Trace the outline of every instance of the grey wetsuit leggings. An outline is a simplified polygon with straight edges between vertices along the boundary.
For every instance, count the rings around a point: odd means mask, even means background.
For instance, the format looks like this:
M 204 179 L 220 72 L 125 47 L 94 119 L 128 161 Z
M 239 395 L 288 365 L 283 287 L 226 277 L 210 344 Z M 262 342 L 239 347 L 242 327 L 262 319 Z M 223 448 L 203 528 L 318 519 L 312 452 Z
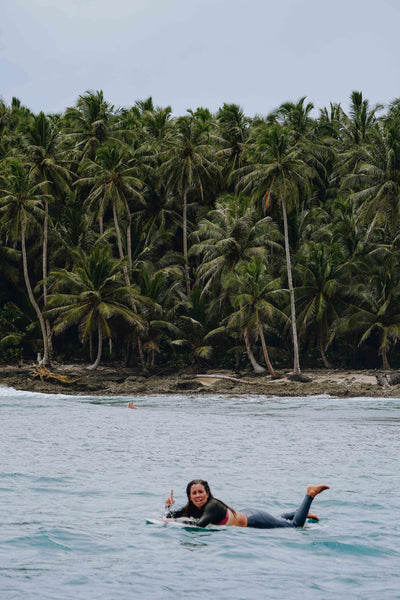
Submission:
M 255 509 L 244 509 L 240 511 L 246 515 L 248 520 L 247 527 L 260 528 L 300 527 L 303 527 L 305 523 L 313 499 L 310 495 L 306 495 L 300 507 L 294 512 L 284 514 L 280 517 L 275 517 L 267 512 L 267 511 Z

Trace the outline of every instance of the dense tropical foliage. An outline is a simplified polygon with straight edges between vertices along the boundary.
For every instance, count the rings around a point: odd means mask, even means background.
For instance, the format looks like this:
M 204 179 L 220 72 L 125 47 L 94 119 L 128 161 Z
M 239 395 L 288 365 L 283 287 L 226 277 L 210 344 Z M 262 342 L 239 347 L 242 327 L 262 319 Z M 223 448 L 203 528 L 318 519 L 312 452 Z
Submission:
M 136 102 L 131 108 L 115 108 L 98 92 L 87 91 L 62 114 L 34 114 L 15 97 L 9 105 L 0 100 L 0 361 L 35 360 L 39 352 L 45 364 L 53 360 L 85 361 L 95 369 L 104 359 L 150 372 L 189 366 L 202 370 L 208 366 L 238 369 L 249 368 L 275 377 L 279 369 L 291 369 L 298 374 L 305 367 L 391 368 L 400 366 L 400 98 L 387 107 L 371 106 L 359 91 L 352 92 L 348 114 L 338 104 L 316 111 L 307 98 L 285 103 L 266 116 L 248 117 L 236 104 L 225 104 L 214 114 L 202 107 L 175 118 L 170 107 L 155 107 L 151 98 Z

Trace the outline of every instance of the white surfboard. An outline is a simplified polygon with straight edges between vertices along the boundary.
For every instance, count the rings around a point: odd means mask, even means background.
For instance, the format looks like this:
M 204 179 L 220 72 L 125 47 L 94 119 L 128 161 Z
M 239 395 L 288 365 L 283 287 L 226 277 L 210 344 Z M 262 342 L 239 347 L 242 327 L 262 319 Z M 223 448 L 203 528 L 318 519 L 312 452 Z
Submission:
M 176 520 L 170 519 L 150 518 L 146 518 L 145 520 L 147 524 L 151 524 L 161 526 L 170 526 L 174 527 L 183 528 L 187 530 L 196 530 L 200 531 L 209 530 L 216 531 L 225 527 L 223 526 L 210 525 L 206 527 L 199 527 L 193 524 L 183 522 Z

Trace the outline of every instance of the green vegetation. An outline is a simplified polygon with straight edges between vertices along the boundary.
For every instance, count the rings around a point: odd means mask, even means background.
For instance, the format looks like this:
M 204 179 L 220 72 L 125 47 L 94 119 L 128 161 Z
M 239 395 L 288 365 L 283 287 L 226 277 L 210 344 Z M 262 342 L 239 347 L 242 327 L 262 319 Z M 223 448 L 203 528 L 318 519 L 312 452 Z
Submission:
M 14 98 L 10 106 L 0 100 L 0 362 L 35 359 L 39 351 L 45 364 L 55 358 L 65 361 L 85 360 L 94 369 L 104 360 L 135 367 L 148 373 L 188 366 L 199 370 L 207 367 L 246 368 L 275 377 L 279 369 L 291 369 L 298 375 L 302 367 L 381 368 L 400 367 L 398 348 L 400 334 L 400 100 L 394 100 L 385 112 L 382 106 L 371 106 L 360 92 L 352 92 L 348 114 L 337 104 L 318 111 L 305 99 L 285 103 L 266 117 L 248 118 L 237 104 L 224 104 L 215 115 L 202 107 L 175 118 L 170 107 L 156 107 L 150 98 L 123 109 L 115 109 L 99 92 L 88 91 L 61 115 L 34 114 Z

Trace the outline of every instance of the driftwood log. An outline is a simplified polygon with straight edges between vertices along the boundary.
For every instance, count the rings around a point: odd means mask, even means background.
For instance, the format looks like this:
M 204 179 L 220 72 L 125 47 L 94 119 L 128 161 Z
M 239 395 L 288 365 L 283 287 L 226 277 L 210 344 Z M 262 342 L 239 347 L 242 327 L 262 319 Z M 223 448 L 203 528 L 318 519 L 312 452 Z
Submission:
M 197 374 L 195 377 L 199 379 L 219 379 L 228 380 L 236 383 L 240 383 L 254 385 L 269 385 L 268 382 L 255 381 L 251 381 L 238 378 L 232 376 L 212 374 Z
M 42 381 L 51 379 L 59 382 L 63 384 L 70 384 L 74 383 L 78 381 L 78 379 L 71 380 L 68 376 L 50 372 L 48 368 L 42 364 L 36 366 L 29 372 L 32 377 L 32 381 L 39 378 Z
M 377 384 L 383 387 L 392 387 L 397 385 L 400 384 L 400 373 L 396 372 L 392 373 L 384 374 L 376 374 Z
M 271 381 L 250 380 L 243 379 L 236 377 L 226 375 L 210 374 L 197 374 L 195 377 L 199 379 L 219 379 L 231 381 L 235 383 L 239 383 L 249 385 L 255 385 L 270 386 Z M 300 375 L 290 376 L 290 375 L 286 378 L 290 379 L 293 377 L 300 377 L 297 379 L 292 379 L 296 381 L 306 382 L 310 382 L 313 380 L 308 377 Z M 279 375 L 273 378 L 274 380 L 283 378 Z

